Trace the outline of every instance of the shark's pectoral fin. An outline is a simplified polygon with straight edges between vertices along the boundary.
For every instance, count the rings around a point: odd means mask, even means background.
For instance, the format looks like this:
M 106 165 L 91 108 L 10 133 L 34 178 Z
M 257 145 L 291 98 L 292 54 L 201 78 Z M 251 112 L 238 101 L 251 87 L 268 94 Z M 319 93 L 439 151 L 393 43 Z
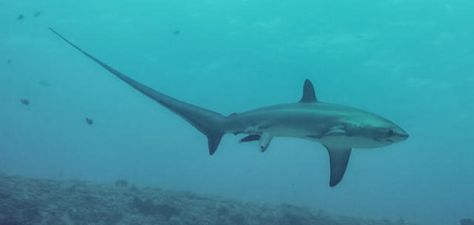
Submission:
M 259 143 L 261 151 L 261 152 L 265 152 L 270 144 L 272 139 L 273 139 L 273 136 L 268 133 L 263 133 L 260 138 Z
M 245 142 L 259 141 L 258 140 L 262 137 L 259 135 L 255 135 L 251 134 L 253 135 L 249 135 L 245 137 L 240 140 L 240 143 Z
M 351 148 L 348 147 L 346 148 L 339 147 L 325 146 L 327 149 L 329 154 L 330 160 L 330 187 L 333 187 L 337 185 L 342 179 L 345 173 L 347 166 L 351 153 Z

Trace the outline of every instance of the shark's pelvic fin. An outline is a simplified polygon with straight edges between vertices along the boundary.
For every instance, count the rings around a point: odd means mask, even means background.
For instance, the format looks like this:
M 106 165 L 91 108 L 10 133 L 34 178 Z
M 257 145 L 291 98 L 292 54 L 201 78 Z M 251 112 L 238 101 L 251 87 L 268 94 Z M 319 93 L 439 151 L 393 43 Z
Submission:
M 308 79 L 306 79 L 304 83 L 303 91 L 303 95 L 300 101 L 302 103 L 314 103 L 318 102 L 318 100 L 315 94 L 314 86 L 313 86 L 312 82 Z
M 152 99 L 156 102 L 164 106 L 184 119 L 201 132 L 208 137 L 209 154 L 213 155 L 217 149 L 222 137 L 226 132 L 225 128 L 226 117 L 218 113 L 178 100 L 155 90 L 131 78 L 125 74 L 110 66 L 90 54 L 71 42 L 52 28 L 48 28 L 56 35 L 77 50 L 98 64 L 106 70 L 138 91 Z
M 259 144 L 261 152 L 265 152 L 269 146 L 273 138 L 273 137 L 271 134 L 267 133 L 262 133 L 261 135 L 257 134 L 252 134 L 245 137 L 240 140 L 240 143 L 246 142 L 259 141 Z
M 329 146 L 325 146 L 327 149 L 329 154 L 330 160 L 330 187 L 333 187 L 337 185 L 342 179 L 345 173 L 347 166 L 351 153 L 351 148 L 338 148 Z
M 256 135 L 252 134 L 253 135 L 249 135 L 245 137 L 240 140 L 241 144 L 243 142 L 247 142 L 258 141 L 261 137 L 260 135 Z
M 271 134 L 267 133 L 263 133 L 259 141 L 259 145 L 260 145 L 261 152 L 265 152 L 269 146 L 273 138 L 273 136 Z

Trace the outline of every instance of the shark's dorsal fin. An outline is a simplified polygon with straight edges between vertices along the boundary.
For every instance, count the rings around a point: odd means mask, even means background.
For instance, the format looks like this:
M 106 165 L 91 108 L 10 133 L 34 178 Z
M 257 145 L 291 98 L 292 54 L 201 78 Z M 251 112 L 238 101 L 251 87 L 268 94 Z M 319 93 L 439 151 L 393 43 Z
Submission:
M 314 87 L 312 83 L 309 79 L 306 79 L 304 83 L 303 91 L 303 95 L 300 101 L 298 102 L 303 103 L 314 103 L 318 102 L 317 98 L 316 97 Z

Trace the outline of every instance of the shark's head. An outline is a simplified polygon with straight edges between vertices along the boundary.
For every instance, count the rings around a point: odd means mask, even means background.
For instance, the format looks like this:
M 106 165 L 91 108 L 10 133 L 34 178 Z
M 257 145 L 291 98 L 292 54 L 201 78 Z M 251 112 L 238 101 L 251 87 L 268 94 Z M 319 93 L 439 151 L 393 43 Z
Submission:
M 361 128 L 365 131 L 363 132 L 366 136 L 366 137 L 371 139 L 375 141 L 381 145 L 381 146 L 403 141 L 409 137 L 409 136 L 406 131 L 405 132 L 402 128 L 392 123 L 387 126 L 367 126 L 363 128 Z
M 363 119 L 359 118 L 355 120 L 349 120 L 344 124 L 346 129 L 347 135 L 357 140 L 353 145 L 353 147 L 369 148 L 374 147 L 379 147 L 388 145 L 406 140 L 409 136 L 407 132 L 400 127 L 394 123 L 388 120 L 376 115 L 372 114 L 365 114 Z

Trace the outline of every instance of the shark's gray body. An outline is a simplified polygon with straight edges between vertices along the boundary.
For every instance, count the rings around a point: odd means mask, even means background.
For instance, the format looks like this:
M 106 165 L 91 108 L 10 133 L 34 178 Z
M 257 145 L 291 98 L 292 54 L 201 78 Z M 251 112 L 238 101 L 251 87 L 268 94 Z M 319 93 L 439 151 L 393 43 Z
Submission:
M 342 180 L 345 172 L 352 148 L 371 148 L 384 146 L 407 139 L 408 134 L 394 123 L 374 114 L 350 107 L 319 102 L 316 97 L 312 83 L 306 79 L 303 90 L 303 96 L 298 103 L 283 104 L 261 108 L 242 113 L 236 113 L 226 116 L 170 97 L 132 79 L 126 75 L 104 63 L 72 43 L 54 30 L 51 29 L 56 35 L 123 81 L 142 93 L 175 113 L 187 121 L 201 132 L 207 136 L 210 156 L 215 153 L 223 135 L 227 133 L 242 134 L 247 134 L 240 142 L 258 141 L 262 152 L 267 149 L 273 137 L 291 137 L 302 138 L 316 141 L 324 145 L 329 152 L 331 169 L 330 186 L 334 186 Z

